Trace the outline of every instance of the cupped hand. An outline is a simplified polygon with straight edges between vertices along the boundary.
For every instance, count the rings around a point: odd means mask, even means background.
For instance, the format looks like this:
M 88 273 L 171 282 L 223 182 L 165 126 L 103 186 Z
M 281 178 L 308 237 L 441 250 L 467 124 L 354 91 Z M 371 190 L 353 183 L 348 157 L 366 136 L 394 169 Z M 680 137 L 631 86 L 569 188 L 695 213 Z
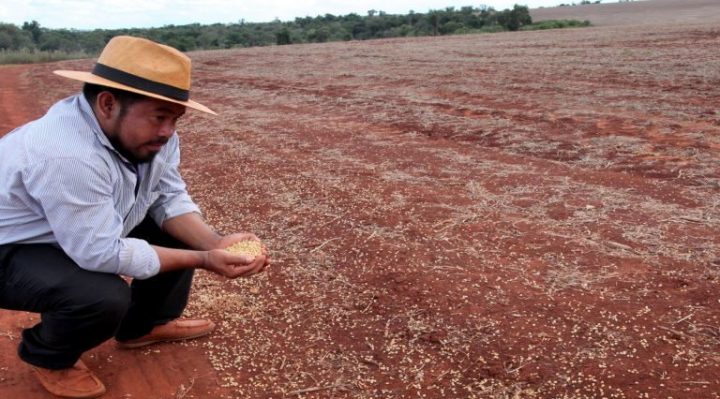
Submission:
M 218 242 L 217 249 L 225 249 L 236 243 L 244 241 L 255 241 L 261 243 L 261 248 L 262 254 L 257 256 L 245 255 L 240 255 L 252 259 L 245 265 L 248 267 L 252 266 L 249 272 L 248 272 L 242 276 L 256 274 L 262 272 L 271 264 L 271 258 L 270 260 L 268 249 L 256 235 L 252 233 L 242 232 L 244 233 L 236 233 L 224 236 Z
M 221 238 L 218 242 L 216 249 L 224 249 L 238 242 L 247 241 L 253 241 L 262 242 L 255 234 L 249 233 L 236 233 L 228 235 Z
M 203 267 L 208 270 L 229 278 L 248 277 L 261 272 L 266 267 L 267 259 L 265 255 L 260 255 L 256 256 L 244 254 L 236 254 L 220 249 L 208 250 Z

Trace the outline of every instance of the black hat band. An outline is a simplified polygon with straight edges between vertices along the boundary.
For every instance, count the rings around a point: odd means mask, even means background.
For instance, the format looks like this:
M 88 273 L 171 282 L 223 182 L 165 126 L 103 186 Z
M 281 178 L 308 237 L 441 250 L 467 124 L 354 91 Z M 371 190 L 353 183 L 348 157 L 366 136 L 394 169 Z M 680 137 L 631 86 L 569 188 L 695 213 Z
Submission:
M 93 74 L 134 88 L 180 101 L 189 101 L 189 91 L 172 86 L 146 79 L 97 62 L 92 72 Z

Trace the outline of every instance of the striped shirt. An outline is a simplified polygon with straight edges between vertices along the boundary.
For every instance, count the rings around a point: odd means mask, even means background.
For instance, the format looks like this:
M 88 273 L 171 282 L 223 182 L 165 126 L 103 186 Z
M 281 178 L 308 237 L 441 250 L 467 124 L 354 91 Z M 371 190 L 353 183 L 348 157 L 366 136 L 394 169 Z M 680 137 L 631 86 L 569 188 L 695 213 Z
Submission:
M 0 244 L 19 243 L 55 243 L 81 267 L 88 270 L 124 275 L 142 279 L 158 274 L 160 266 L 159 257 L 146 241 L 127 237 L 128 233 L 149 214 L 160 226 L 166 219 L 200 210 L 187 193 L 185 184 L 178 171 L 180 156 L 178 134 L 173 134 L 169 141 L 150 163 L 140 163 L 136 174 L 132 165 L 114 149 L 102 130 L 89 104 L 81 93 L 54 104 L 44 116 L 12 131 L 0 139 Z

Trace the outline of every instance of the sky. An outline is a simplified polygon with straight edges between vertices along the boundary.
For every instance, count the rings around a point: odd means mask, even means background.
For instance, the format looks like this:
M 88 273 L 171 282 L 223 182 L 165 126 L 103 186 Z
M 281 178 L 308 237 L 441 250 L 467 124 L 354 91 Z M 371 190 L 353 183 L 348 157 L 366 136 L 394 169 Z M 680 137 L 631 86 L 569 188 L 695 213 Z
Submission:
M 411 10 L 424 13 L 431 9 L 442 9 L 452 6 L 457 7 L 486 5 L 499 10 L 510 8 L 517 3 L 531 8 L 556 6 L 564 2 L 570 4 L 573 0 L 483 0 L 479 2 L 458 0 L 360 0 L 350 1 L 336 0 L 314 1 L 279 0 L 0 0 L 0 22 L 11 23 L 20 26 L 23 22 L 35 20 L 41 27 L 75 29 L 109 29 L 143 27 L 159 27 L 172 24 L 179 25 L 194 23 L 206 24 L 219 23 L 236 23 L 243 19 L 247 22 L 268 22 L 274 20 L 289 21 L 299 17 L 323 15 L 327 14 L 344 15 L 351 13 L 366 15 L 368 10 L 384 11 L 389 14 L 406 14 Z

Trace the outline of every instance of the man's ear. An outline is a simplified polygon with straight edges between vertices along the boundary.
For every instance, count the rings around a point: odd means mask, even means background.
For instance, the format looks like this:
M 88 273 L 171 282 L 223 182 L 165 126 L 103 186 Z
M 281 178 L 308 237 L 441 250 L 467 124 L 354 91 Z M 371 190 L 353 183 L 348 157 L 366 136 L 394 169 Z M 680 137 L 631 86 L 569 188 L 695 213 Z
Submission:
M 95 107 L 97 111 L 98 117 L 104 120 L 109 120 L 113 119 L 115 115 L 119 113 L 120 108 L 120 104 L 114 96 L 113 94 L 108 91 L 102 91 L 97 95 L 95 103 Z

